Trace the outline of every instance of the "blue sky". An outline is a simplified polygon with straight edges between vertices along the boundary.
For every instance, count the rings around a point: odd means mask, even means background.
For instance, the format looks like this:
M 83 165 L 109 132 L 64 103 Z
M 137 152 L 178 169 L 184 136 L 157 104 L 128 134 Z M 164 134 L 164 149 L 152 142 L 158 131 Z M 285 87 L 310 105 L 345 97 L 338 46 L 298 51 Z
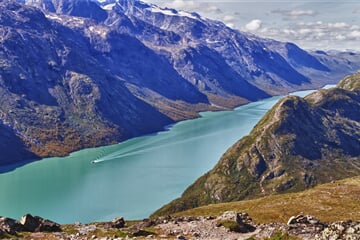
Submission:
M 145 0 L 145 2 L 155 4 L 161 7 L 167 7 L 199 13 L 204 17 L 223 21 L 230 27 L 262 36 L 279 40 L 294 42 L 301 47 L 308 49 L 319 49 L 356 50 L 360 51 L 360 0 L 349 0 L 345 1 L 337 0 L 330 1 L 320 0 L 316 1 L 302 0 L 279 0 L 275 1 L 269 0 L 256 1 L 234 0 L 223 1 L 207 0 L 170 0 L 166 1 L 162 0 Z

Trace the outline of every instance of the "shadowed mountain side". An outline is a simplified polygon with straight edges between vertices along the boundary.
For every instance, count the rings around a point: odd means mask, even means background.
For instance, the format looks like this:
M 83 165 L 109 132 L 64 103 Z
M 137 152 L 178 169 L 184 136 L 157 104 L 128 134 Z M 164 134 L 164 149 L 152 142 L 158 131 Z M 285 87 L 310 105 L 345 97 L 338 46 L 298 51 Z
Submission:
M 38 159 L 40 157 L 31 152 L 26 150 L 26 146 L 24 146 L 24 143 L 21 138 L 18 137 L 10 128 L 5 125 L 1 123 L 0 126 L 0 149 L 7 149 L 1 153 L 4 165 L 8 165 L 8 168 L 0 168 L 0 173 L 9 171 L 17 167 L 24 161 L 24 156 L 26 159 L 33 160 Z

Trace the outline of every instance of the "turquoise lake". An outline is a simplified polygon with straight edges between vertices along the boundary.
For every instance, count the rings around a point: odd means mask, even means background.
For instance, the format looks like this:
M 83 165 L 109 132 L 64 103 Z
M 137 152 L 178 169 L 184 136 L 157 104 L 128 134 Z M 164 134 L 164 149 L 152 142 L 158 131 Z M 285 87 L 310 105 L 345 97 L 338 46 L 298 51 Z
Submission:
M 168 130 L 151 135 L 135 138 L 122 143 L 110 146 L 83 150 L 76 152 L 65 158 L 49 158 L 28 164 L 10 172 L 0 174 L 0 215 L 18 219 L 24 214 L 29 213 L 47 218 L 60 223 L 72 223 L 78 221 L 84 223 L 95 221 L 106 221 L 121 216 L 128 220 L 145 218 L 161 206 L 178 197 L 195 180 L 214 166 L 224 152 L 234 143 L 249 132 L 258 121 L 281 97 L 273 97 L 245 105 L 232 111 L 212 112 L 201 113 L 201 118 L 179 122 Z M 295 92 L 296 95 L 303 96 L 312 91 Z

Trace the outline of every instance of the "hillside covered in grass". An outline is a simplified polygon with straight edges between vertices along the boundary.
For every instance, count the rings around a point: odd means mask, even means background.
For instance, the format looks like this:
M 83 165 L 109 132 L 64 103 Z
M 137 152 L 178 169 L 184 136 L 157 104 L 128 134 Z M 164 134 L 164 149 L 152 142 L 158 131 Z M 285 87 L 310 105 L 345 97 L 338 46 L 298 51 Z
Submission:
M 218 216 L 222 214 L 226 211 L 247 212 L 252 217 L 255 222 L 262 223 L 281 222 L 286 223 L 291 216 L 301 214 L 305 214 L 317 216 L 320 220 L 326 222 L 352 220 L 356 220 L 360 219 L 360 177 L 353 177 L 325 184 L 322 184 L 308 190 L 296 193 L 279 194 L 264 197 L 252 200 L 248 200 L 226 203 L 212 204 L 176 213 L 172 216 Z
M 279 101 L 260 121 L 254 128 L 249 135 L 241 139 L 228 150 L 213 169 L 201 177 L 184 192 L 181 198 L 175 200 L 156 212 L 155 215 L 169 214 L 200 206 L 214 203 L 229 202 L 255 198 L 272 195 L 278 193 L 298 192 L 320 184 L 359 175 L 360 171 L 360 73 L 345 78 L 334 88 L 326 90 L 322 89 L 303 98 L 292 96 L 288 96 Z

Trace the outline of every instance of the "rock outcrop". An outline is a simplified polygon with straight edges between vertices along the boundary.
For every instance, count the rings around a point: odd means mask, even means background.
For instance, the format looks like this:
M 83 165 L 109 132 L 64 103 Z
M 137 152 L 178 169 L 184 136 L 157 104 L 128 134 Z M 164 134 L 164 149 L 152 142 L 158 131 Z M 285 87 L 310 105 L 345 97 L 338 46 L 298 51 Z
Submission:
M 13 235 L 17 234 L 16 233 L 16 232 L 25 231 L 25 227 L 19 222 L 13 219 L 4 217 L 1 217 L 0 220 L 0 232 L 7 233 Z M 1 237 L 1 233 L 0 235 Z
M 30 214 L 26 214 L 19 221 L 26 231 L 33 232 L 57 232 L 61 231 L 60 225 L 52 221 L 45 219 L 42 218 L 38 216 L 33 216 Z
M 29 214 L 25 214 L 19 221 L 10 218 L 2 217 L 0 219 L 0 238 L 1 236 L 1 232 L 6 233 L 11 235 L 15 235 L 19 232 L 58 232 L 62 231 L 60 225 L 54 222 L 37 216 L 33 216 Z

